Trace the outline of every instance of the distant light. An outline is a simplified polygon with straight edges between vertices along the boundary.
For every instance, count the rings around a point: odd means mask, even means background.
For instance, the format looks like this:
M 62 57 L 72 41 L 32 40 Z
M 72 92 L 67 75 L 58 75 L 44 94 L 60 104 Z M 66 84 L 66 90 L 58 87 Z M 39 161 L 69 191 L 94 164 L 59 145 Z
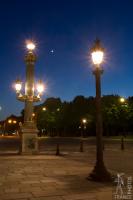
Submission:
M 28 50 L 32 51 L 33 50 L 37 47 L 36 46 L 33 42 L 28 42 L 26 46 Z
M 121 97 L 123 98 L 120 98 L 120 102 L 123 103 L 125 102 L 125 98 Z
M 47 110 L 46 107 L 43 107 L 42 110 L 45 111 Z
M 82 121 L 84 124 L 87 123 L 87 119 L 82 119 Z
M 60 108 L 57 108 L 58 113 L 60 110 Z
M 13 123 L 16 124 L 18 122 L 15 120 L 13 120 Z
M 32 116 L 35 117 L 35 113 L 32 113 Z
M 101 64 L 102 63 L 104 54 L 103 51 L 96 51 L 92 52 L 92 60 L 95 65 Z
M 8 123 L 10 123 L 11 125 L 12 121 L 11 118 L 10 120 L 9 118 Z

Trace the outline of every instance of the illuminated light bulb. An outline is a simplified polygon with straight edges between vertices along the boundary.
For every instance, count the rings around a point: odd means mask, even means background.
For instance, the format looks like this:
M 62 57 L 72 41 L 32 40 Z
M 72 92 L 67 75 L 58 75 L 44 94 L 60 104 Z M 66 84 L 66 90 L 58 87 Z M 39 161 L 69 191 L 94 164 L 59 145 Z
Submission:
M 32 116 L 35 117 L 35 113 L 32 113 Z
M 42 110 L 45 111 L 46 111 L 46 107 L 43 107 Z
M 96 51 L 92 52 L 91 56 L 92 54 L 92 60 L 95 65 L 97 65 L 101 64 L 103 60 L 104 54 L 102 51 Z
M 36 47 L 36 45 L 32 42 L 28 42 L 26 46 L 28 50 L 33 51 Z
M 86 119 L 82 119 L 82 121 L 84 124 L 88 122 L 87 121 Z
M 39 81 L 39 83 L 37 85 L 37 90 L 39 94 L 42 94 L 44 90 L 44 86 L 42 82 L 43 81 Z
M 10 120 L 9 118 L 8 123 L 10 123 L 11 125 L 12 121 L 11 118 Z
M 22 88 L 22 82 L 18 79 L 17 81 L 16 79 L 15 86 L 16 92 L 19 93 Z
M 125 98 L 121 97 L 123 98 L 120 98 L 120 102 L 123 103 L 125 102 Z

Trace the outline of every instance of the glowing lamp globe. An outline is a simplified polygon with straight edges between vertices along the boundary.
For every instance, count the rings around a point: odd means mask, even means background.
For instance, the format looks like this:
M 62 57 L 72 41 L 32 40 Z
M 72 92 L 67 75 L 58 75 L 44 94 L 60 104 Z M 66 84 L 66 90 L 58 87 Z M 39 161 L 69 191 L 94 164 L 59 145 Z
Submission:
M 94 64 L 94 65 L 98 65 L 102 63 L 104 54 L 102 51 L 96 51 L 92 52 L 91 56 L 92 54 L 92 60 Z
M 33 51 L 34 50 L 36 46 L 33 42 L 29 42 L 26 46 L 29 51 Z
M 35 113 L 32 113 L 32 116 L 35 117 Z
M 19 93 L 21 91 L 22 87 L 22 82 L 20 80 L 16 80 L 15 87 L 17 93 Z
M 91 53 L 92 61 L 94 65 L 98 66 L 103 62 L 104 56 L 104 49 L 101 45 L 101 43 L 99 39 L 96 39 L 92 48 L 91 49 Z
M 86 119 L 82 119 L 82 121 L 84 124 L 88 122 L 87 121 Z
M 44 90 L 44 86 L 42 82 L 43 81 L 39 81 L 39 83 L 37 85 L 37 90 L 39 94 L 42 94 Z
M 121 97 L 123 98 L 120 98 L 120 102 L 123 103 L 125 102 L 125 98 Z
M 9 118 L 8 123 L 11 124 L 12 122 L 11 118 L 10 120 Z
M 42 110 L 45 111 L 46 111 L 46 107 L 43 107 Z

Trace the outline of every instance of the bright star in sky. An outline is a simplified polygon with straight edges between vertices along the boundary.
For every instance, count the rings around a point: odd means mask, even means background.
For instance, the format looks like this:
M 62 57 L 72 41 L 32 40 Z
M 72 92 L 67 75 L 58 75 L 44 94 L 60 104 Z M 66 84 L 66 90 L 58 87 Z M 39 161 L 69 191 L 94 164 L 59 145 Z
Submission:
M 50 52 L 53 54 L 54 52 L 53 48 Z

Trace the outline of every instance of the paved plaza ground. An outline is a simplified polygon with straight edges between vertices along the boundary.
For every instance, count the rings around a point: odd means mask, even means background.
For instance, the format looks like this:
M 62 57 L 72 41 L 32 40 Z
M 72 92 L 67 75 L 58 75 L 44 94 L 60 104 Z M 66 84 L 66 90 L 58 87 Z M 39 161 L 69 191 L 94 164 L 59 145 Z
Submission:
M 92 170 L 95 162 L 95 145 L 85 146 L 85 151 L 82 153 L 77 150 L 79 149 L 75 147 L 73 151 L 71 145 L 70 151 L 62 148 L 62 156 L 54 156 L 55 152 L 48 150 L 46 151 L 42 148 L 41 154 L 33 156 L 7 155 L 0 155 L 0 200 L 63 200 L 112 200 L 112 194 L 115 188 L 114 183 L 110 184 L 103 184 L 90 181 L 87 180 L 87 177 Z M 104 154 L 105 161 L 107 168 L 115 174 L 123 172 L 128 176 L 133 176 L 133 148 L 126 146 L 127 148 L 123 151 L 120 150 L 119 146 L 115 145 L 117 146 L 111 145 L 107 145 L 105 149 Z

